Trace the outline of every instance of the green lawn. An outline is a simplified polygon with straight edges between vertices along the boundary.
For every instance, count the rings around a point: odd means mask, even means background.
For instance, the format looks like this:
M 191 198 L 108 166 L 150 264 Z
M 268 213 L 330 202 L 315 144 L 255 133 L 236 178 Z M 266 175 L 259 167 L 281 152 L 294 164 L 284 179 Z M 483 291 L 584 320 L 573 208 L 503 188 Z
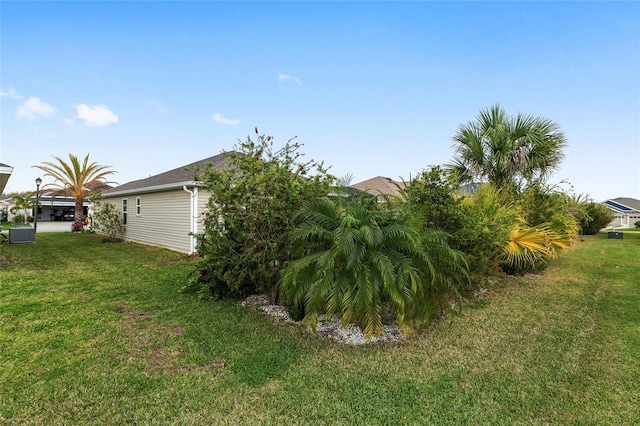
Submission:
M 608 240 L 605 234 L 586 238 L 573 253 L 556 261 L 544 274 L 506 280 L 426 332 L 404 343 L 353 347 L 317 338 L 295 325 L 287 325 L 230 302 L 199 302 L 194 296 L 177 293 L 193 264 L 177 253 L 130 244 L 105 244 L 92 234 L 42 233 L 34 246 L 0 244 L 0 424 L 305 424 L 640 424 L 640 234 L 627 234 L 623 240 Z

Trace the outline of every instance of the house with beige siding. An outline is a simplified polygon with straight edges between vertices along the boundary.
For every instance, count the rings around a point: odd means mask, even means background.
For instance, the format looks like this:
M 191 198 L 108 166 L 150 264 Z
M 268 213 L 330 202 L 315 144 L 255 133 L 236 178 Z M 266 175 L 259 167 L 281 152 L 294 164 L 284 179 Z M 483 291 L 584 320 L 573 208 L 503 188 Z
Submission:
M 618 197 L 620 198 L 608 199 L 603 204 L 611 210 L 615 215 L 614 220 L 610 223 L 608 227 L 615 228 L 621 227 L 626 228 L 634 227 L 635 222 L 640 221 L 640 200 L 627 197 Z
M 103 201 L 113 203 L 120 212 L 125 229 L 124 238 L 129 241 L 161 247 L 189 254 L 195 253 L 197 240 L 195 235 L 205 232 L 202 220 L 208 203 L 209 195 L 198 180 L 198 175 L 208 167 L 216 169 L 225 167 L 228 159 L 227 154 L 220 154 L 154 176 L 126 183 L 103 192 Z

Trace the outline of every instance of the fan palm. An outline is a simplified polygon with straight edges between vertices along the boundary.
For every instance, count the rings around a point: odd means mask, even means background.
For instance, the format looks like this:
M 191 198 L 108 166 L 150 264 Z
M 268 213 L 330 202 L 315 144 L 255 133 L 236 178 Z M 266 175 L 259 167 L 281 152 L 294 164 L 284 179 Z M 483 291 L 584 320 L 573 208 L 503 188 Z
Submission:
M 453 138 L 456 158 L 450 168 L 456 172 L 462 182 L 477 180 L 490 182 L 498 188 L 543 180 L 552 172 L 558 168 L 564 156 L 562 150 L 566 145 L 566 139 L 556 123 L 548 119 L 531 115 L 519 114 L 515 117 L 511 117 L 497 104 L 480 112 L 475 121 L 459 126 L 457 133 Z
M 356 322 L 367 336 L 381 332 L 383 312 L 387 304 L 399 324 L 408 333 L 411 324 L 429 321 L 428 315 L 434 311 L 429 304 L 444 298 L 445 294 L 437 294 L 442 289 L 456 290 L 456 285 L 467 279 L 465 257 L 447 246 L 442 235 L 434 231 L 425 235 L 421 230 L 420 223 L 407 215 L 403 216 L 396 211 L 376 205 L 375 199 L 353 197 L 345 199 L 324 198 L 305 204 L 296 217 L 301 222 L 291 233 L 297 242 L 299 257 L 287 264 L 279 286 L 291 305 L 304 306 L 305 318 L 315 328 L 319 313 L 340 314 L 343 323 Z
M 93 162 L 89 163 L 89 154 L 87 154 L 81 162 L 74 154 L 69 154 L 69 162 L 55 156 L 57 163 L 49 162 L 44 162 L 37 166 L 32 166 L 45 172 L 45 176 L 53 177 L 54 181 L 43 186 L 42 191 L 48 191 L 54 199 L 57 196 L 65 196 L 74 198 L 75 202 L 75 222 L 74 229 L 79 230 L 83 229 L 83 206 L 84 200 L 92 194 L 107 189 L 113 182 L 105 181 L 106 177 L 116 172 L 109 170 L 109 166 L 103 166 Z

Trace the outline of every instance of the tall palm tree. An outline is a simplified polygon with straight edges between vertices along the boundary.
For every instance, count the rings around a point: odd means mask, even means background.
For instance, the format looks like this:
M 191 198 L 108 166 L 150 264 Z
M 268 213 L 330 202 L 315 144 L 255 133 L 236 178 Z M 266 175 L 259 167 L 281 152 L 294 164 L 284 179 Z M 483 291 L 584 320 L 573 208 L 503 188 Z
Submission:
M 42 191 L 49 191 L 53 198 L 57 196 L 65 196 L 74 198 L 75 202 L 75 224 L 74 229 L 79 230 L 83 230 L 83 204 L 85 199 L 92 194 L 107 189 L 112 182 L 104 180 L 107 176 L 116 172 L 108 169 L 112 166 L 103 166 L 93 162 L 89 163 L 89 153 L 85 156 L 82 162 L 73 154 L 69 154 L 69 162 L 55 156 L 57 163 L 49 162 L 44 162 L 37 166 L 32 166 L 45 172 L 45 176 L 53 177 L 54 181 L 43 186 Z
M 549 119 L 520 113 L 515 117 L 508 116 L 505 111 L 497 104 L 480 112 L 475 120 L 459 126 L 457 133 L 453 138 L 455 151 L 457 157 L 449 167 L 456 172 L 462 182 L 469 182 L 474 180 L 487 181 L 499 188 L 510 186 L 520 186 L 524 183 L 546 180 L 550 173 L 558 168 L 564 156 L 562 150 L 566 145 L 566 139 L 558 125 Z
M 427 323 L 435 311 L 434 306 L 444 294 L 434 294 L 443 287 L 453 286 L 466 278 L 466 264 L 462 254 L 451 250 L 437 231 L 424 235 L 418 221 L 391 208 L 377 206 L 375 199 L 349 197 L 335 200 L 325 198 L 306 203 L 298 215 L 301 224 L 294 230 L 292 235 L 298 246 L 298 258 L 289 262 L 281 279 L 280 288 L 290 304 L 304 307 L 305 318 L 314 328 L 320 313 L 339 314 L 344 323 L 356 322 L 367 336 L 381 332 L 383 311 L 387 305 L 406 333 L 412 329 L 412 324 Z

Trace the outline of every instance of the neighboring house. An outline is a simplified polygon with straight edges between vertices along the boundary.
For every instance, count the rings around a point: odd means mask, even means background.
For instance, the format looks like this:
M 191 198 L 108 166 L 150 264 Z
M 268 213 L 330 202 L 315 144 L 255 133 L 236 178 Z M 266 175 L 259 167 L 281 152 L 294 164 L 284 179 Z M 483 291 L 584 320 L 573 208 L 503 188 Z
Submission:
M 351 188 L 366 192 L 381 199 L 383 195 L 400 196 L 400 188 L 404 188 L 404 183 L 402 182 L 395 181 L 389 178 L 381 176 L 379 176 L 351 185 Z
M 633 227 L 635 222 L 640 220 L 640 200 L 632 198 L 619 197 L 617 198 L 606 200 L 603 204 L 613 211 L 615 218 L 608 226 L 614 228 L 622 227 L 626 228 Z
M 195 235 L 203 232 L 202 214 L 206 209 L 210 195 L 202 188 L 197 175 L 208 167 L 219 169 L 225 167 L 228 159 L 227 154 L 220 154 L 151 177 L 130 182 L 103 192 L 103 200 L 113 203 L 121 213 L 125 229 L 124 239 L 131 241 L 167 248 L 175 251 L 193 254 L 196 250 L 197 239 Z
M 7 165 L 2 163 L 0 163 L 0 194 L 2 194 L 10 176 L 11 176 L 13 169 L 13 167 Z
M 53 197 L 49 194 L 45 193 L 39 196 L 38 222 L 43 221 L 73 221 L 75 213 L 75 198 L 59 196 Z M 86 217 L 88 215 L 89 203 L 86 199 L 83 204 L 83 212 Z M 35 202 L 35 195 L 30 197 L 30 201 Z M 33 211 L 31 213 L 33 216 Z

